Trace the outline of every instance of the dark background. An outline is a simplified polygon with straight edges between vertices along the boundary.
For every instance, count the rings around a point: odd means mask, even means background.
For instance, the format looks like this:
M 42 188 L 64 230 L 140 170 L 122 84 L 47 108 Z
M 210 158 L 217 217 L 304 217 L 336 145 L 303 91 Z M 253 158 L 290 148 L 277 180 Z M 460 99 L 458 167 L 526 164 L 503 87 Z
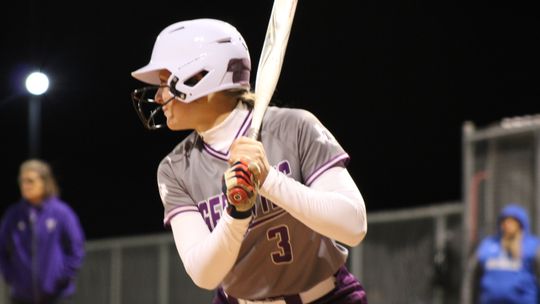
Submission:
M 311 110 L 329 128 L 351 156 L 349 169 L 365 198 L 368 212 L 462 200 L 461 125 L 468 119 L 481 128 L 506 117 L 539 113 L 539 18 L 537 9 L 512 2 L 501 4 L 494 2 L 460 4 L 449 1 L 299 1 L 281 76 L 275 96 L 286 105 Z M 235 25 L 247 41 L 252 56 L 253 82 L 272 4 L 270 0 L 232 1 L 171 1 L 119 2 L 98 0 L 65 2 L 43 1 L 7 1 L 0 20 L 0 212 L 20 197 L 17 183 L 18 165 L 28 157 L 28 96 L 23 87 L 25 75 L 35 68 L 47 73 L 51 80 L 51 88 L 42 98 L 41 158 L 51 163 L 62 190 L 62 196 L 78 213 L 89 239 L 127 235 L 162 232 L 163 211 L 155 180 L 158 162 L 188 133 L 166 131 L 152 132 L 144 129 L 132 107 L 129 93 L 142 85 L 131 77 L 130 72 L 148 63 L 155 37 L 166 26 L 180 20 L 204 17 L 223 19 Z

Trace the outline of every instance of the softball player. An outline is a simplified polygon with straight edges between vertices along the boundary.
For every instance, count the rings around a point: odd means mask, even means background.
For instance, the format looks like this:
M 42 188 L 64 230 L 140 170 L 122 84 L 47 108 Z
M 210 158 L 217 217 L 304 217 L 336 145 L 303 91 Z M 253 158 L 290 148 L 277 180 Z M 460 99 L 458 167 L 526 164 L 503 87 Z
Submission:
M 342 244 L 356 247 L 368 232 L 365 205 L 361 194 L 345 167 L 349 157 L 332 135 L 315 116 L 305 110 L 270 106 L 266 111 L 258 141 L 243 136 L 250 125 L 253 96 L 250 90 L 250 54 L 241 34 L 230 24 L 215 19 L 196 19 L 175 23 L 165 28 L 157 37 L 149 64 L 133 72 L 132 77 L 153 86 L 135 90 L 132 94 L 134 105 L 144 125 L 150 129 L 160 128 L 158 116 L 164 113 L 167 127 L 172 130 L 194 130 L 161 161 L 157 174 L 158 187 L 164 208 L 164 224 L 171 228 L 179 255 L 188 274 L 199 287 L 217 291 L 212 303 L 367 303 L 366 293 L 361 284 L 345 267 L 348 251 Z M 250 195 L 244 203 L 235 205 L 228 203 L 231 191 L 239 187 Z M 147 109 L 146 105 L 155 105 L 156 109 Z

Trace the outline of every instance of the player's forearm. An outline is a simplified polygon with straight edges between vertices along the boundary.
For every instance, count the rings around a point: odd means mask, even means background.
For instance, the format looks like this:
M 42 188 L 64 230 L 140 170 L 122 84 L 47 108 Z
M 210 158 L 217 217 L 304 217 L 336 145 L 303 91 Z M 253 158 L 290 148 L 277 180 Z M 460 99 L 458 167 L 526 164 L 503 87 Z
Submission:
M 367 219 L 364 201 L 352 178 L 344 168 L 332 168 L 319 177 L 310 187 L 304 185 L 273 169 L 270 172 L 260 190 L 260 194 L 284 209 L 296 218 L 312 229 L 326 236 L 351 246 L 355 246 L 364 238 L 367 231 Z
M 218 286 L 232 268 L 237 258 L 243 238 L 249 224 L 250 218 L 243 220 L 237 220 L 232 218 L 224 213 L 214 230 L 210 233 L 204 222 L 198 213 L 186 213 L 179 215 L 172 219 L 171 224 L 177 249 L 186 271 L 196 285 L 209 290 L 214 289 Z

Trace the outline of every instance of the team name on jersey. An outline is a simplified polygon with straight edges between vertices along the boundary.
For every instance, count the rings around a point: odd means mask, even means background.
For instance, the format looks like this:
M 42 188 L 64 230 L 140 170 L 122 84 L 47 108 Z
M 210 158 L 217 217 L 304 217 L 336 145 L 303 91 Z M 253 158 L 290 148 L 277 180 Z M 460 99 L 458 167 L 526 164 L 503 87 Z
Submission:
M 522 264 L 521 260 L 515 259 L 513 259 L 505 255 L 501 255 L 496 257 L 490 258 L 486 261 L 486 266 L 485 264 L 486 269 L 491 270 L 517 271 L 521 269 L 522 268 Z
M 198 208 L 200 213 L 203 217 L 208 227 L 211 231 L 215 228 L 227 204 L 227 199 L 224 193 L 220 193 L 210 197 L 198 203 Z M 255 218 L 261 217 L 265 217 L 276 212 L 278 212 L 282 209 L 269 200 L 261 196 L 259 196 L 253 212 Z M 291 173 L 291 167 L 288 161 L 282 161 L 275 166 L 278 171 L 289 176 Z

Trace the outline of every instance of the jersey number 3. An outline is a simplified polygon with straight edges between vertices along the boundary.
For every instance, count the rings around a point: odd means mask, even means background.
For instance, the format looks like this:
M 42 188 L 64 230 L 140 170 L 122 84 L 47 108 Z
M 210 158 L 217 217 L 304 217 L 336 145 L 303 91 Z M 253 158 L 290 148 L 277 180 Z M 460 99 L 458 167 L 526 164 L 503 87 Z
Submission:
M 291 263 L 293 259 L 293 254 L 290 239 L 289 228 L 285 225 L 279 225 L 281 226 L 272 227 L 267 230 L 267 236 L 268 240 L 276 240 L 277 250 L 271 252 L 271 258 L 274 263 L 277 264 Z

